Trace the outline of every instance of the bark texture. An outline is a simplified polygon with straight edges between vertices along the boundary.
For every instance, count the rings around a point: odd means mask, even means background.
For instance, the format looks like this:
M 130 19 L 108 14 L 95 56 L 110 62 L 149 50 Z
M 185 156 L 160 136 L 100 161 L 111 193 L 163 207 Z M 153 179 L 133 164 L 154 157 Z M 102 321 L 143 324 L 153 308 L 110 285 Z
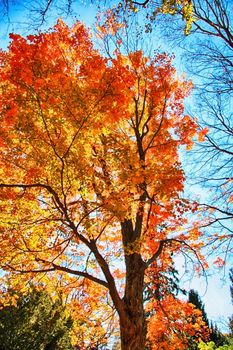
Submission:
M 144 276 L 146 265 L 142 259 L 140 254 L 136 252 L 134 253 L 127 251 L 127 246 L 135 243 L 140 235 L 139 231 L 133 228 L 132 222 L 128 219 L 122 226 L 123 243 L 126 248 L 125 251 L 126 279 L 125 292 L 123 300 L 123 305 L 124 311 L 123 315 L 120 315 L 121 348 L 123 350 L 145 350 L 146 330 L 146 326 L 143 303 L 143 298 Z
M 123 300 L 124 306 L 125 315 L 124 319 L 120 319 L 121 343 L 121 350 L 145 350 L 146 331 L 146 327 L 144 311 L 143 304 L 143 293 L 144 271 L 145 270 L 143 262 L 140 255 L 136 254 L 132 254 L 126 258 L 130 267 L 127 268 L 126 282 L 125 295 Z

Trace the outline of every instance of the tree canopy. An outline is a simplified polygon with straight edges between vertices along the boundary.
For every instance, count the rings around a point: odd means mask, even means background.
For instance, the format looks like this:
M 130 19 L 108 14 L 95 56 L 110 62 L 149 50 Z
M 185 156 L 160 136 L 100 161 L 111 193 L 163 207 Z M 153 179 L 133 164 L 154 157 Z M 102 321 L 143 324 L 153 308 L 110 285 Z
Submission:
M 191 149 L 195 137 L 202 142 L 207 130 L 198 130 L 197 123 L 184 113 L 184 98 L 189 94 L 192 84 L 182 78 L 178 78 L 169 56 L 162 52 L 148 58 L 141 50 L 124 53 L 117 49 L 111 58 L 107 58 L 94 48 L 88 30 L 78 21 L 71 29 L 60 20 L 50 32 L 24 37 L 12 33 L 9 49 L 0 53 L 0 66 L 1 88 L 0 103 L 1 119 L 0 142 L 2 150 L 0 158 L 0 203 L 2 215 L 0 226 L 2 231 L 0 258 L 1 266 L 11 277 L 11 282 L 15 289 L 31 279 L 43 285 L 55 285 L 66 292 L 77 312 L 87 309 L 95 317 L 97 329 L 102 333 L 103 320 L 112 320 L 116 309 L 119 319 L 122 349 L 142 350 L 145 346 L 147 332 L 146 309 L 153 308 L 157 312 L 151 319 L 151 328 L 162 334 L 165 329 L 155 327 L 156 322 L 166 327 L 167 339 L 156 337 L 168 349 L 174 349 L 176 341 L 180 339 L 180 349 L 186 345 L 180 328 L 186 322 L 186 332 L 194 334 L 198 324 L 193 328 L 188 320 L 193 312 L 192 306 L 179 301 L 165 289 L 160 299 L 154 297 L 147 306 L 144 302 L 144 287 L 150 282 L 155 285 L 162 279 L 166 280 L 166 274 L 173 266 L 173 255 L 190 253 L 204 269 L 205 259 L 200 253 L 203 242 L 195 223 L 187 220 L 187 214 L 195 210 L 195 206 L 182 197 L 185 179 L 178 153 L 180 147 Z M 111 30 L 111 36 L 122 28 L 116 23 Z M 99 35 L 105 35 L 105 27 L 98 26 Z

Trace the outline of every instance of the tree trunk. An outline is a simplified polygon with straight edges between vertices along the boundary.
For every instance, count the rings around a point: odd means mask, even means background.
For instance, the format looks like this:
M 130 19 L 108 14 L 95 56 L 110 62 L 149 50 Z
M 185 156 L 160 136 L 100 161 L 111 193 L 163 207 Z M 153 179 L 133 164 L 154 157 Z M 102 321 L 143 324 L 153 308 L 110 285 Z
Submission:
M 134 253 L 125 257 L 126 263 L 126 279 L 125 294 L 123 300 L 124 304 L 125 316 L 123 319 L 120 317 L 121 346 L 121 350 L 145 350 L 146 330 L 146 326 L 143 303 L 143 289 L 144 279 L 145 265 L 141 258 L 140 254 Z
M 132 319 L 125 323 L 120 325 L 121 339 L 121 350 L 144 350 L 145 348 L 145 333 L 144 320 L 138 319 L 138 317 L 135 323 Z

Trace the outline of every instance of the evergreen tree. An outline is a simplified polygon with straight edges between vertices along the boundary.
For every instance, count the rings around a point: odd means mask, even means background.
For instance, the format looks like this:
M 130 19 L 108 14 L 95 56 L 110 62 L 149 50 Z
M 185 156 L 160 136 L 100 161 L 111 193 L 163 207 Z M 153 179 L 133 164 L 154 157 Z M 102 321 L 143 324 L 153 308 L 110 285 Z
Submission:
M 210 330 L 211 330 L 210 337 L 210 341 L 213 341 L 217 347 L 219 347 L 225 344 L 228 344 L 228 340 L 227 339 L 221 332 L 218 328 L 216 324 L 213 324 L 211 321 Z
M 200 298 L 200 297 L 196 291 L 192 289 L 189 291 L 188 298 L 188 302 L 191 303 L 196 306 L 196 308 L 200 310 L 202 312 L 202 316 L 203 320 L 208 327 L 209 327 L 209 321 L 206 314 L 204 305 Z
M 228 343 L 227 339 L 221 332 L 218 328 L 216 324 L 213 324 L 213 322 L 208 320 L 207 314 L 206 314 L 204 305 L 200 298 L 200 297 L 196 291 L 192 290 L 190 290 L 188 298 L 188 301 L 194 305 L 202 312 L 202 316 L 203 320 L 208 328 L 210 329 L 210 334 L 209 338 L 210 342 L 214 342 L 217 347 L 221 346 Z M 232 291 L 233 293 L 233 288 Z M 195 345 L 194 348 L 195 350 Z
M 205 323 L 206 324 L 202 327 L 209 328 L 209 323 L 203 302 L 198 294 L 199 293 L 192 289 L 191 289 L 188 294 L 188 302 L 194 305 L 197 309 L 201 311 L 203 320 Z M 197 350 L 198 348 L 198 344 L 195 338 L 191 337 L 189 339 L 189 345 L 188 350 Z M 200 332 L 200 336 L 199 338 L 203 341 L 205 341 L 204 336 L 202 338 L 202 332 Z M 196 321 L 194 316 L 193 321 L 194 324 Z
M 72 350 L 69 333 L 72 326 L 72 322 L 71 318 L 66 316 L 64 307 L 61 300 L 53 302 L 47 292 L 34 290 L 26 296 L 20 296 L 16 306 L 2 306 L 0 309 L 0 350 Z

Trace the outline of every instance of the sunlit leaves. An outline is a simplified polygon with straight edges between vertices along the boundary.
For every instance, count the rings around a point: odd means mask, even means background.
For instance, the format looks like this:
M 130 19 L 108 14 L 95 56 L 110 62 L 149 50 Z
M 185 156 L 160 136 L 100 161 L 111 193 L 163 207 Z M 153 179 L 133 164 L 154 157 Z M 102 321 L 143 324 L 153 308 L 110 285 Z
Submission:
M 202 318 L 202 313 L 191 304 L 177 299 L 172 296 L 167 296 L 163 301 L 157 301 L 157 305 L 149 306 L 156 308 L 157 312 L 151 317 L 149 325 L 148 338 L 153 349 L 167 349 L 171 350 L 182 349 L 187 349 L 189 337 L 196 337 L 198 342 L 198 334 L 200 334 L 208 340 L 209 331 Z
M 111 58 L 104 57 L 93 46 L 90 34 L 78 21 L 71 29 L 60 20 L 50 32 L 23 38 L 17 35 L 11 35 L 12 41 L 7 52 L 1 55 L 0 107 L 2 127 L 0 137 L 3 150 L 0 159 L 0 202 L 2 214 L 1 223 L 1 266 L 8 272 L 15 289 L 22 287 L 29 277 L 39 285 L 62 288 L 67 295 L 73 313 L 87 312 L 90 324 L 96 322 L 99 335 L 104 332 L 99 321 L 104 316 L 113 323 L 113 303 L 119 313 L 123 311 L 121 295 L 126 285 L 124 262 L 132 256 L 140 256 L 140 263 L 156 276 L 169 270 L 173 263 L 172 254 L 189 249 L 199 255 L 199 231 L 187 229 L 187 212 L 192 210 L 192 206 L 181 197 L 185 180 L 179 157 L 179 148 L 183 146 L 189 148 L 197 134 L 197 123 L 184 114 L 184 99 L 189 93 L 192 84 L 177 76 L 170 57 L 164 53 L 147 58 L 141 50 L 127 54 L 117 49 Z M 130 232 L 124 230 L 124 224 L 129 224 Z M 159 316 L 159 308 L 155 301 L 154 306 Z M 201 131 L 201 140 L 206 131 Z M 88 324 L 87 318 L 85 324 L 83 330 Z M 138 271 L 131 272 L 136 276 Z M 112 298 L 109 302 L 109 292 Z

